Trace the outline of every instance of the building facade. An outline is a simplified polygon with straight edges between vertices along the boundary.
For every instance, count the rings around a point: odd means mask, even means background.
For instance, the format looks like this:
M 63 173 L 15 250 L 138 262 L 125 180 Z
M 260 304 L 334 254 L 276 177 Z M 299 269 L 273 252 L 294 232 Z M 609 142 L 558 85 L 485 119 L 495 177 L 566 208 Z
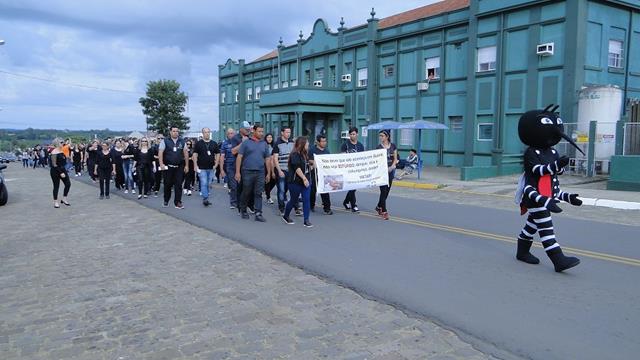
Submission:
M 577 119 L 578 91 L 585 86 L 614 85 L 622 89 L 625 100 L 640 98 L 640 0 L 538 0 L 446 0 L 383 19 L 376 19 L 374 10 L 365 24 L 349 28 L 341 21 L 337 31 L 331 31 L 324 20 L 317 20 L 310 35 L 305 39 L 301 31 L 297 44 L 285 45 L 281 41 L 276 50 L 252 62 L 229 60 L 219 67 L 219 115 L 221 132 L 230 127 L 236 128 L 244 121 L 264 123 L 267 130 L 276 134 L 283 125 L 291 126 L 295 135 L 315 136 L 321 132 L 327 135 L 331 150 L 336 151 L 340 144 L 342 132 L 350 126 L 358 126 L 365 143 L 371 148 L 377 141 L 377 134 L 367 133 L 367 125 L 386 120 L 405 121 L 423 119 L 446 124 L 450 129 L 424 132 L 422 140 L 411 130 L 396 130 L 393 139 L 403 153 L 422 142 L 424 164 L 474 168 L 511 166 L 519 171 L 522 167 L 509 159 L 518 159 L 524 148 L 517 135 L 518 118 L 527 110 L 559 103 L 561 116 L 569 123 Z

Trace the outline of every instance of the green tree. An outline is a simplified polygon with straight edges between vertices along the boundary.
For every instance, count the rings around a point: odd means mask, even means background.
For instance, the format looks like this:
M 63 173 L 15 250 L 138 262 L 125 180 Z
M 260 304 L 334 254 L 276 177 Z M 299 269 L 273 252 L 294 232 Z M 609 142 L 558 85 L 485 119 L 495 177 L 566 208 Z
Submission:
M 186 94 L 180 90 L 180 84 L 174 80 L 160 80 L 156 81 L 151 81 L 147 83 L 146 97 L 140 97 L 139 102 L 143 108 L 143 113 L 148 119 L 149 130 L 153 130 L 168 136 L 170 126 L 175 126 L 182 130 L 188 130 L 190 119 L 182 114 L 186 111 L 185 110 L 188 98 Z

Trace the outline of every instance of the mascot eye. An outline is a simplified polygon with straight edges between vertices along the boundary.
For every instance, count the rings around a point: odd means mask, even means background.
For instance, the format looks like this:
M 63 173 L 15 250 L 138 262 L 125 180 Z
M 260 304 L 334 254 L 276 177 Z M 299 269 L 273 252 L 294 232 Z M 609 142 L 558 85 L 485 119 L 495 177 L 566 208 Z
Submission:
M 557 120 L 557 124 L 563 124 L 563 120 L 562 119 L 558 117 Z
M 552 120 L 546 117 L 544 117 L 540 119 L 540 122 L 543 124 L 547 125 L 547 124 L 551 125 L 554 124 Z

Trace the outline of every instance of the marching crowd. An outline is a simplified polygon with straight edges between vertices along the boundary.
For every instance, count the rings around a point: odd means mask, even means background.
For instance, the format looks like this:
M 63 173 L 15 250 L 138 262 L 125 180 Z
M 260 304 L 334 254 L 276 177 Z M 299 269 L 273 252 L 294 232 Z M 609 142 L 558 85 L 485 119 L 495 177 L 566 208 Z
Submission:
M 211 138 L 211 130 L 203 127 L 200 139 L 182 138 L 177 127 L 172 127 L 168 136 L 158 135 L 154 138 L 123 138 L 95 140 L 88 144 L 73 144 L 70 140 L 54 139 L 49 147 L 38 146 L 23 153 L 23 166 L 42 167 L 49 165 L 53 188 L 54 207 L 71 206 L 67 198 L 71 185 L 69 179 L 71 173 L 77 177 L 86 172 L 93 181 L 99 183 L 99 199 L 109 199 L 111 183 L 121 192 L 135 194 L 140 199 L 158 195 L 162 185 L 163 206 L 168 207 L 172 197 L 175 209 L 184 209 L 182 195 L 190 196 L 196 191 L 200 194 L 204 208 L 213 205 L 209 199 L 213 181 L 223 182 L 229 197 L 229 207 L 237 210 L 242 219 L 249 219 L 251 213 L 256 221 L 263 222 L 262 200 L 264 195 L 268 204 L 275 204 L 271 194 L 275 188 L 278 209 L 285 224 L 295 224 L 290 215 L 303 216 L 304 227 L 312 227 L 310 220 L 311 212 L 315 212 L 317 188 L 314 164 L 314 155 L 329 154 L 326 136 L 318 135 L 312 145 L 304 135 L 292 140 L 290 127 L 283 127 L 277 137 L 272 134 L 265 134 L 261 124 L 250 125 L 246 120 L 238 131 L 227 128 L 224 141 L 218 143 Z M 418 157 L 413 149 L 406 160 L 399 160 L 397 150 L 388 130 L 380 130 L 377 149 L 386 149 L 389 184 L 381 187 L 376 211 L 382 219 L 389 220 L 387 200 L 398 166 L 405 170 L 398 178 L 412 172 L 417 167 Z M 358 140 L 358 129 L 352 126 L 349 130 L 349 138 L 341 145 L 341 153 L 365 152 L 365 146 Z M 341 204 L 350 212 L 359 212 L 355 190 L 349 190 Z M 332 215 L 330 194 L 321 194 L 322 212 L 326 215 Z M 64 185 L 62 199 L 58 200 L 60 182 Z

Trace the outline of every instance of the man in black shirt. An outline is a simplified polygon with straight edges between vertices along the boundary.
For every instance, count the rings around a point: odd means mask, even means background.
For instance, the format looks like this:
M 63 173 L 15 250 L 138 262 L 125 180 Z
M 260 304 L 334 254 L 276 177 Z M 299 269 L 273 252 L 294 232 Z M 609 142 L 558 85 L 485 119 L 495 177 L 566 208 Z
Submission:
M 218 145 L 216 142 L 211 140 L 211 130 L 206 127 L 202 129 L 202 138 L 196 143 L 193 154 L 193 159 L 195 171 L 198 174 L 201 194 L 203 199 L 203 205 L 208 206 L 212 204 L 208 201 L 209 194 L 209 186 L 213 179 L 214 175 L 214 168 L 218 166 L 220 153 Z
M 341 153 L 351 153 L 362 152 L 365 150 L 363 144 L 358 141 L 358 131 L 357 127 L 350 127 L 349 132 L 349 140 L 344 143 L 341 148 Z M 350 209 L 353 213 L 360 212 L 356 203 L 356 190 L 349 190 L 343 202 L 343 205 L 347 210 Z
M 188 151 L 184 140 L 179 137 L 179 129 L 175 126 L 170 129 L 170 137 L 163 140 L 159 145 L 158 159 L 160 164 L 160 169 L 164 171 L 164 207 L 167 207 L 171 196 L 172 186 L 174 189 L 174 204 L 176 209 L 184 209 L 181 199 L 182 197 L 182 186 L 184 175 L 188 170 Z
M 331 154 L 327 148 L 327 140 L 325 135 L 318 135 L 316 138 L 316 145 L 309 150 L 309 161 L 312 167 L 311 172 L 311 182 L 310 205 L 311 211 L 315 212 L 315 207 L 317 188 L 316 169 L 314 156 L 324 154 Z M 324 213 L 327 215 L 332 215 L 330 197 L 329 193 L 325 193 L 320 195 L 321 196 Z

